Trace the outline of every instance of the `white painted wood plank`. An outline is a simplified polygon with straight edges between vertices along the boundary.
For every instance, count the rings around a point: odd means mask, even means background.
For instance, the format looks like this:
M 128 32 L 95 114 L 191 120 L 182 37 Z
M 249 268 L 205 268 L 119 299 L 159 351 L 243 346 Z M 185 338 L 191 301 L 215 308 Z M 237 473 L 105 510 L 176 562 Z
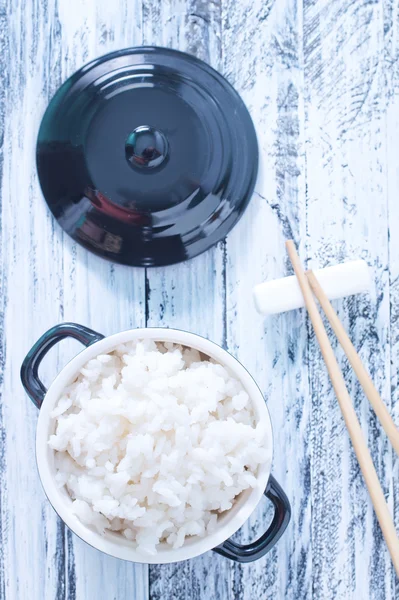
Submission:
M 305 14 L 306 138 L 307 155 L 308 255 L 312 257 L 311 266 L 322 266 L 353 258 L 364 258 L 372 266 L 377 293 L 376 304 L 366 296 L 353 297 L 335 304 L 352 340 L 382 396 L 390 409 L 388 237 L 385 98 L 385 78 L 383 58 L 383 2 L 361 3 L 338 0 L 316 4 L 308 2 Z M 311 437 L 313 441 L 311 474 L 312 492 L 313 589 L 316 596 L 324 598 L 371 598 L 380 600 L 394 598 L 391 562 L 341 416 L 313 335 L 309 348 L 312 401 Z M 336 350 L 388 501 L 392 504 L 392 450 L 341 350 Z
M 312 557 L 310 535 L 310 452 L 308 435 L 310 412 L 306 362 L 306 320 L 302 311 L 265 320 L 257 314 L 252 299 L 252 286 L 264 280 L 285 276 L 287 263 L 284 244 L 285 239 L 292 237 L 299 243 L 302 256 L 305 250 L 305 187 L 303 82 L 301 44 L 302 15 L 300 5 L 290 0 L 277 3 L 254 2 L 244 10 L 233 1 L 225 3 L 223 13 L 223 51 L 225 72 L 248 106 L 256 126 L 259 141 L 261 170 L 254 196 L 247 213 L 227 239 L 227 331 L 228 347 L 242 361 L 258 382 L 265 396 L 272 418 L 275 448 L 272 471 L 285 490 L 292 504 L 292 520 L 286 533 L 269 555 L 250 565 L 237 565 L 234 570 L 234 590 L 237 598 L 285 598 L 295 600 L 310 598 L 312 593 Z M 268 522 L 267 501 L 263 502 L 241 535 L 248 540 L 264 531 Z
M 51 226 L 42 203 L 36 208 L 34 195 L 30 198 L 32 177 L 34 172 L 34 131 L 27 125 L 32 119 L 31 111 L 37 110 L 36 97 L 33 108 L 28 101 L 29 91 L 40 86 L 40 75 L 36 82 L 29 68 L 31 56 L 38 52 L 38 45 L 23 6 L 18 2 L 8 9 L 8 67 L 9 75 L 6 96 L 7 117 L 4 134 L 4 163 L 2 187 L 2 257 L 4 261 L 4 277 L 7 282 L 7 302 L 2 342 L 5 346 L 5 369 L 2 400 L 3 423 L 5 434 L 2 448 L 5 485 L 2 485 L 2 510 L 5 527 L 3 541 L 4 598 L 40 597 L 46 594 L 50 597 L 63 596 L 65 587 L 65 556 L 63 548 L 58 549 L 59 543 L 63 541 L 63 527 L 58 523 L 53 511 L 48 511 L 37 476 L 34 454 L 34 442 L 36 411 L 22 390 L 19 380 L 19 367 L 27 348 L 27 340 L 31 334 L 38 336 L 45 327 L 45 317 L 57 322 L 60 317 L 58 304 L 45 299 L 43 282 L 50 278 L 50 262 L 45 259 L 43 265 L 36 264 L 37 249 L 42 243 L 34 235 L 38 217 L 44 221 L 41 230 L 48 243 L 51 238 Z M 51 259 L 59 259 L 60 244 L 58 240 L 52 245 Z M 39 560 L 44 568 L 32 570 L 32 556 Z M 46 314 L 33 308 L 38 302 L 46 304 Z M 23 456 L 17 449 L 24 449 Z M 48 248 L 45 257 L 50 255 Z
M 139 600 L 148 598 L 148 567 L 115 560 L 96 551 L 73 536 L 60 522 L 44 497 L 36 471 L 34 453 L 36 410 L 24 394 L 19 381 L 19 368 L 26 351 L 44 330 L 63 320 L 79 321 L 106 334 L 130 327 L 144 325 L 144 271 L 113 265 L 90 255 L 63 234 L 50 216 L 40 193 L 35 168 L 35 142 L 40 120 L 50 97 L 61 82 L 86 61 L 113 49 L 141 43 L 141 3 L 76 1 L 39 3 L 27 0 L 13 3 L 8 8 L 9 34 L 7 44 L 10 75 L 6 98 L 7 119 L 5 126 L 4 164 L 2 188 L 3 211 L 2 215 L 4 276 L 7 282 L 7 303 L 5 315 L 4 339 L 7 347 L 3 387 L 4 467 L 1 503 L 3 519 L 2 542 L 2 565 L 5 574 L 3 598 L 39 598 L 121 598 L 133 596 Z M 47 360 L 43 375 L 49 381 L 72 353 L 72 347 L 62 345 Z
M 386 147 L 387 183 L 389 227 L 388 249 L 389 253 L 390 317 L 390 348 L 391 354 L 390 377 L 392 414 L 396 424 L 399 428 L 399 204 L 398 200 L 399 180 L 399 171 L 396 158 L 399 135 L 399 74 L 397 66 L 399 62 L 399 0 L 386 0 L 384 4 L 384 40 L 385 44 L 384 63 L 384 70 L 386 85 L 387 110 L 386 125 L 387 142 Z M 392 450 L 393 461 L 392 482 L 390 493 L 393 502 L 393 510 L 395 523 L 399 526 L 399 459 Z M 399 598 L 399 579 L 392 573 L 393 598 Z
M 220 344 L 224 343 L 225 331 L 224 244 L 219 246 L 186 263 L 163 269 L 151 269 L 147 271 L 148 282 L 147 286 L 148 326 L 156 325 L 181 328 L 200 334 Z M 145 43 L 171 47 L 189 52 L 206 61 L 216 68 L 220 68 L 221 43 L 220 1 L 210 2 L 191 0 L 166 1 L 158 4 L 144 0 L 143 5 L 143 30 Z M 177 600 L 231 597 L 229 561 L 215 554 L 209 553 L 197 559 L 177 565 L 150 566 L 150 597 L 155 600 L 172 597 Z

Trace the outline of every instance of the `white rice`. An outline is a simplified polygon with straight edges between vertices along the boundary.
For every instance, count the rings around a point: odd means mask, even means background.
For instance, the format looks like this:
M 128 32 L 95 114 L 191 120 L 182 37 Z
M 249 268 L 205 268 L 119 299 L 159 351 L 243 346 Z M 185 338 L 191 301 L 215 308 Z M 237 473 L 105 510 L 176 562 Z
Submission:
M 223 366 L 203 357 L 195 350 L 171 344 L 144 340 L 123 345 L 88 362 L 58 402 L 52 414 L 56 422 L 56 433 L 50 437 L 49 444 L 55 451 L 56 479 L 60 487 L 65 485 L 73 501 L 73 510 L 83 523 L 96 529 L 103 535 L 106 529 L 118 532 L 136 543 L 139 551 L 154 555 L 160 542 L 165 542 L 175 548 L 182 546 L 187 536 L 204 536 L 216 528 L 219 515 L 232 507 L 235 498 L 244 490 L 257 485 L 256 477 L 259 465 L 271 460 L 265 426 L 256 422 L 250 399 L 240 383 Z

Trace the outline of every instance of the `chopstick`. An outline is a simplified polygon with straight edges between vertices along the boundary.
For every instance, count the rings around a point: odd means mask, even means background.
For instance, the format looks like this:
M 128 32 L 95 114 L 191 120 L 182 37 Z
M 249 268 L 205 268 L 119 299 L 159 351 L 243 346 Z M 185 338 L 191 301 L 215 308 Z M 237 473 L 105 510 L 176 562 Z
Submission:
M 341 371 L 335 356 L 316 304 L 309 282 L 302 267 L 293 240 L 286 241 L 287 251 L 299 283 L 310 318 L 336 395 L 365 481 L 383 534 L 396 572 L 399 577 L 399 541 L 394 524 L 369 451 L 353 406 Z
M 397 454 L 399 454 L 399 432 L 393 420 L 372 381 L 335 311 L 316 277 L 312 271 L 307 271 L 306 275 L 312 290 L 329 321 L 362 387 L 390 441 Z

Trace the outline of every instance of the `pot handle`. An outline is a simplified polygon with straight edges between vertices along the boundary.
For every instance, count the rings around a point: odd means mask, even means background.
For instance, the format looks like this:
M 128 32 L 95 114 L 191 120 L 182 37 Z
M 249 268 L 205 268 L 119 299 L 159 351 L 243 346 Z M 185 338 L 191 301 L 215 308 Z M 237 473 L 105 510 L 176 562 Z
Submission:
M 243 563 L 251 562 L 257 560 L 266 554 L 277 542 L 284 532 L 290 520 L 291 514 L 291 509 L 289 501 L 285 493 L 274 477 L 271 474 L 264 495 L 273 503 L 275 510 L 274 516 L 271 524 L 266 532 L 257 540 L 247 545 L 241 545 L 229 539 L 216 548 L 213 550 L 223 556 L 232 560 Z
M 84 326 L 73 323 L 63 323 L 53 327 L 41 336 L 28 353 L 23 361 L 20 374 L 22 383 L 28 395 L 37 408 L 40 408 L 47 390 L 39 378 L 38 371 L 40 363 L 49 350 L 58 342 L 68 337 L 72 337 L 82 343 L 83 345 L 88 346 L 104 338 L 104 336 Z

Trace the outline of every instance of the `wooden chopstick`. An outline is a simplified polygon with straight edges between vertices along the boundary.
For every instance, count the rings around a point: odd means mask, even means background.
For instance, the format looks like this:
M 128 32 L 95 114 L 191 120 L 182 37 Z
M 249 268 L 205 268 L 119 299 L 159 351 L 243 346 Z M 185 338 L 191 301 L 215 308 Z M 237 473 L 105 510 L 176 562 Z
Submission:
M 389 439 L 397 454 L 399 454 L 399 432 L 393 420 L 380 396 L 362 362 L 354 347 L 341 322 L 320 284 L 312 271 L 307 271 L 306 275 L 313 292 L 327 317 L 352 367 L 356 374 L 363 389 L 383 427 Z
M 287 250 L 301 289 L 308 312 L 335 392 L 366 484 L 396 572 L 399 577 L 399 541 L 393 521 L 386 502 L 384 494 L 382 489 L 358 420 L 345 384 L 343 376 L 330 343 L 315 301 L 309 282 L 301 265 L 294 243 L 290 240 L 286 242 Z

